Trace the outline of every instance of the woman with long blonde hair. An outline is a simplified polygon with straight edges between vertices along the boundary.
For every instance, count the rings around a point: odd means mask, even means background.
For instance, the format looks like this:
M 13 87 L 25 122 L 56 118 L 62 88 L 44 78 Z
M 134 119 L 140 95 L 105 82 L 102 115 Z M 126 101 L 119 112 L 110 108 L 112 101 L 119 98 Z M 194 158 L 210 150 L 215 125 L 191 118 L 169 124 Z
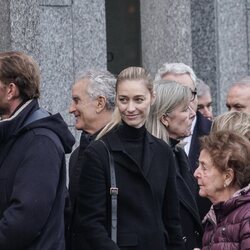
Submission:
M 173 166 L 173 156 L 170 148 L 165 142 L 152 136 L 145 128 L 145 123 L 148 117 L 150 107 L 155 99 L 152 82 L 149 75 L 145 69 L 138 67 L 129 67 L 118 75 L 116 87 L 116 103 L 117 107 L 112 120 L 100 133 L 99 139 L 91 144 L 85 151 L 82 172 L 80 179 L 80 192 L 78 201 L 79 221 L 79 228 L 93 250 L 103 250 L 134 249 L 153 250 L 182 249 L 182 245 L 175 179 L 175 170 Z M 107 148 L 113 157 L 117 189 L 117 222 L 117 241 L 111 238 L 111 233 L 114 229 L 111 220 L 114 210 L 111 204 L 110 187 L 110 168 Z

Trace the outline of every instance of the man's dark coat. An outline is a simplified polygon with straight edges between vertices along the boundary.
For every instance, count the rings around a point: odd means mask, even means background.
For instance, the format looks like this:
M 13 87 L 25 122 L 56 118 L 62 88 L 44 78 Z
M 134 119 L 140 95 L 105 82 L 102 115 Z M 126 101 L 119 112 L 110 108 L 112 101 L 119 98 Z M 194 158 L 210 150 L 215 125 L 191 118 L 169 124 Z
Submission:
M 64 239 L 64 210 L 66 181 L 65 158 L 65 152 L 69 153 L 74 143 L 74 139 L 68 129 L 66 124 L 59 114 L 46 117 L 32 122 L 26 125 L 25 124 L 34 111 L 39 109 L 37 100 L 33 100 L 13 119 L 0 122 L 0 231 L 0 249 L 7 250 L 46 250 L 50 249 L 57 250 L 61 250 L 65 248 Z
M 197 185 L 196 181 L 192 175 L 189 165 L 187 156 L 183 149 L 178 147 L 173 147 L 173 150 L 176 162 L 177 172 L 177 191 L 180 203 L 180 212 L 181 222 L 182 228 L 183 238 L 185 242 L 185 246 L 187 250 L 192 250 L 195 248 L 200 248 L 201 246 L 203 231 L 200 218 L 196 200 L 197 192 Z

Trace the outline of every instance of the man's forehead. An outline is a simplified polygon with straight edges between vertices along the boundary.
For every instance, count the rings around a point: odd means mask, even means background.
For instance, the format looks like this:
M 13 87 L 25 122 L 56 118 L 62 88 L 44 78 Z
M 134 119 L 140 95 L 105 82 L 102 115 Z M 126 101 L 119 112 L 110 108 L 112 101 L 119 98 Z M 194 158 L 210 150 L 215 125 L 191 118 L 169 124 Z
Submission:
M 198 97 L 198 103 L 208 103 L 212 102 L 212 98 L 210 94 L 205 94 L 207 95 L 199 96 Z
M 90 82 L 88 78 L 84 78 L 77 80 L 74 85 L 76 85 L 87 86 L 89 83 Z
M 73 86 L 72 88 L 73 92 L 75 89 L 75 91 L 86 92 L 88 89 L 89 82 L 88 79 L 82 79 L 77 81 L 76 81 Z
M 230 98 L 240 98 L 238 99 L 246 98 L 250 98 L 250 86 L 244 86 L 238 87 L 240 86 L 236 86 L 232 87 L 229 91 L 228 96 Z
M 242 108 L 246 108 L 250 110 L 250 92 L 248 93 L 245 89 L 245 92 L 243 89 L 236 91 L 230 91 L 227 97 L 227 101 L 226 104 L 228 107 L 236 107 L 238 106 Z

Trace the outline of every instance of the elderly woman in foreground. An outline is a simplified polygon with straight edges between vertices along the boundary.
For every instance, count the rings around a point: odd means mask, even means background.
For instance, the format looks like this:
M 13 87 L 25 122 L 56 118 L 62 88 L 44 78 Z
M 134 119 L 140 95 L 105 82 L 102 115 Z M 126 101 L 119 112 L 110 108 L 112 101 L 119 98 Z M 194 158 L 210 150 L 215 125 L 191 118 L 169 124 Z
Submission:
M 210 249 L 218 250 L 227 249 L 227 250 L 236 249 L 247 250 L 250 246 L 250 158 L 250 143 L 248 139 L 231 131 L 219 131 L 203 138 L 201 142 L 202 149 L 199 159 L 199 165 L 194 174 L 200 188 L 199 192 L 200 196 L 208 197 L 213 204 L 211 209 L 205 217 L 203 221 L 205 228 L 205 232 L 203 236 L 203 250 Z

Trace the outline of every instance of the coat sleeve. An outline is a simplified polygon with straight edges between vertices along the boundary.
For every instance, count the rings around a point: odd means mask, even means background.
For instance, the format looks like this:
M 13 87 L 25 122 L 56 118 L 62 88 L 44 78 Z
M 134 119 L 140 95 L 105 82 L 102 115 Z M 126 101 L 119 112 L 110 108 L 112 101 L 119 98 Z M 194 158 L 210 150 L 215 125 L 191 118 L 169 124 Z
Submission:
M 171 149 L 167 150 L 169 152 L 168 157 L 168 169 L 169 167 L 168 175 L 167 184 L 165 192 L 165 198 L 163 211 L 164 221 L 165 227 L 167 232 L 166 232 L 168 240 L 167 241 L 167 245 L 169 249 L 177 250 L 184 249 L 184 244 L 182 238 L 181 224 L 180 220 L 179 209 L 179 203 L 176 186 L 176 174 L 173 156 Z
M 85 235 L 87 241 L 91 247 L 91 249 L 100 250 L 119 250 L 118 246 L 111 240 L 109 234 L 107 230 L 109 224 L 108 221 L 110 217 L 107 210 L 107 202 L 108 182 L 105 177 L 108 174 L 105 174 L 105 166 L 108 167 L 108 157 L 105 153 L 103 146 L 99 148 L 99 150 L 94 147 L 98 145 L 94 143 L 85 150 L 84 155 L 83 162 L 83 166 L 80 178 L 80 187 L 77 205 L 77 220 L 79 224 L 79 232 Z M 81 249 L 85 249 L 83 245 Z M 104 156 L 106 155 L 104 160 Z
M 242 220 L 240 232 L 240 248 L 241 250 L 245 250 L 249 249 L 250 243 L 250 212 L 248 209 L 247 216 L 244 216 L 244 219 Z
M 25 153 L 22 161 L 18 166 L 14 181 L 14 186 L 11 195 L 9 205 L 3 214 L 3 216 L 0 221 L 0 249 L 26 249 L 39 235 L 41 233 L 50 213 L 56 195 L 59 178 L 60 168 L 63 156 L 59 154 L 56 145 L 48 137 L 41 135 L 35 135 L 28 145 L 23 145 L 25 148 Z

